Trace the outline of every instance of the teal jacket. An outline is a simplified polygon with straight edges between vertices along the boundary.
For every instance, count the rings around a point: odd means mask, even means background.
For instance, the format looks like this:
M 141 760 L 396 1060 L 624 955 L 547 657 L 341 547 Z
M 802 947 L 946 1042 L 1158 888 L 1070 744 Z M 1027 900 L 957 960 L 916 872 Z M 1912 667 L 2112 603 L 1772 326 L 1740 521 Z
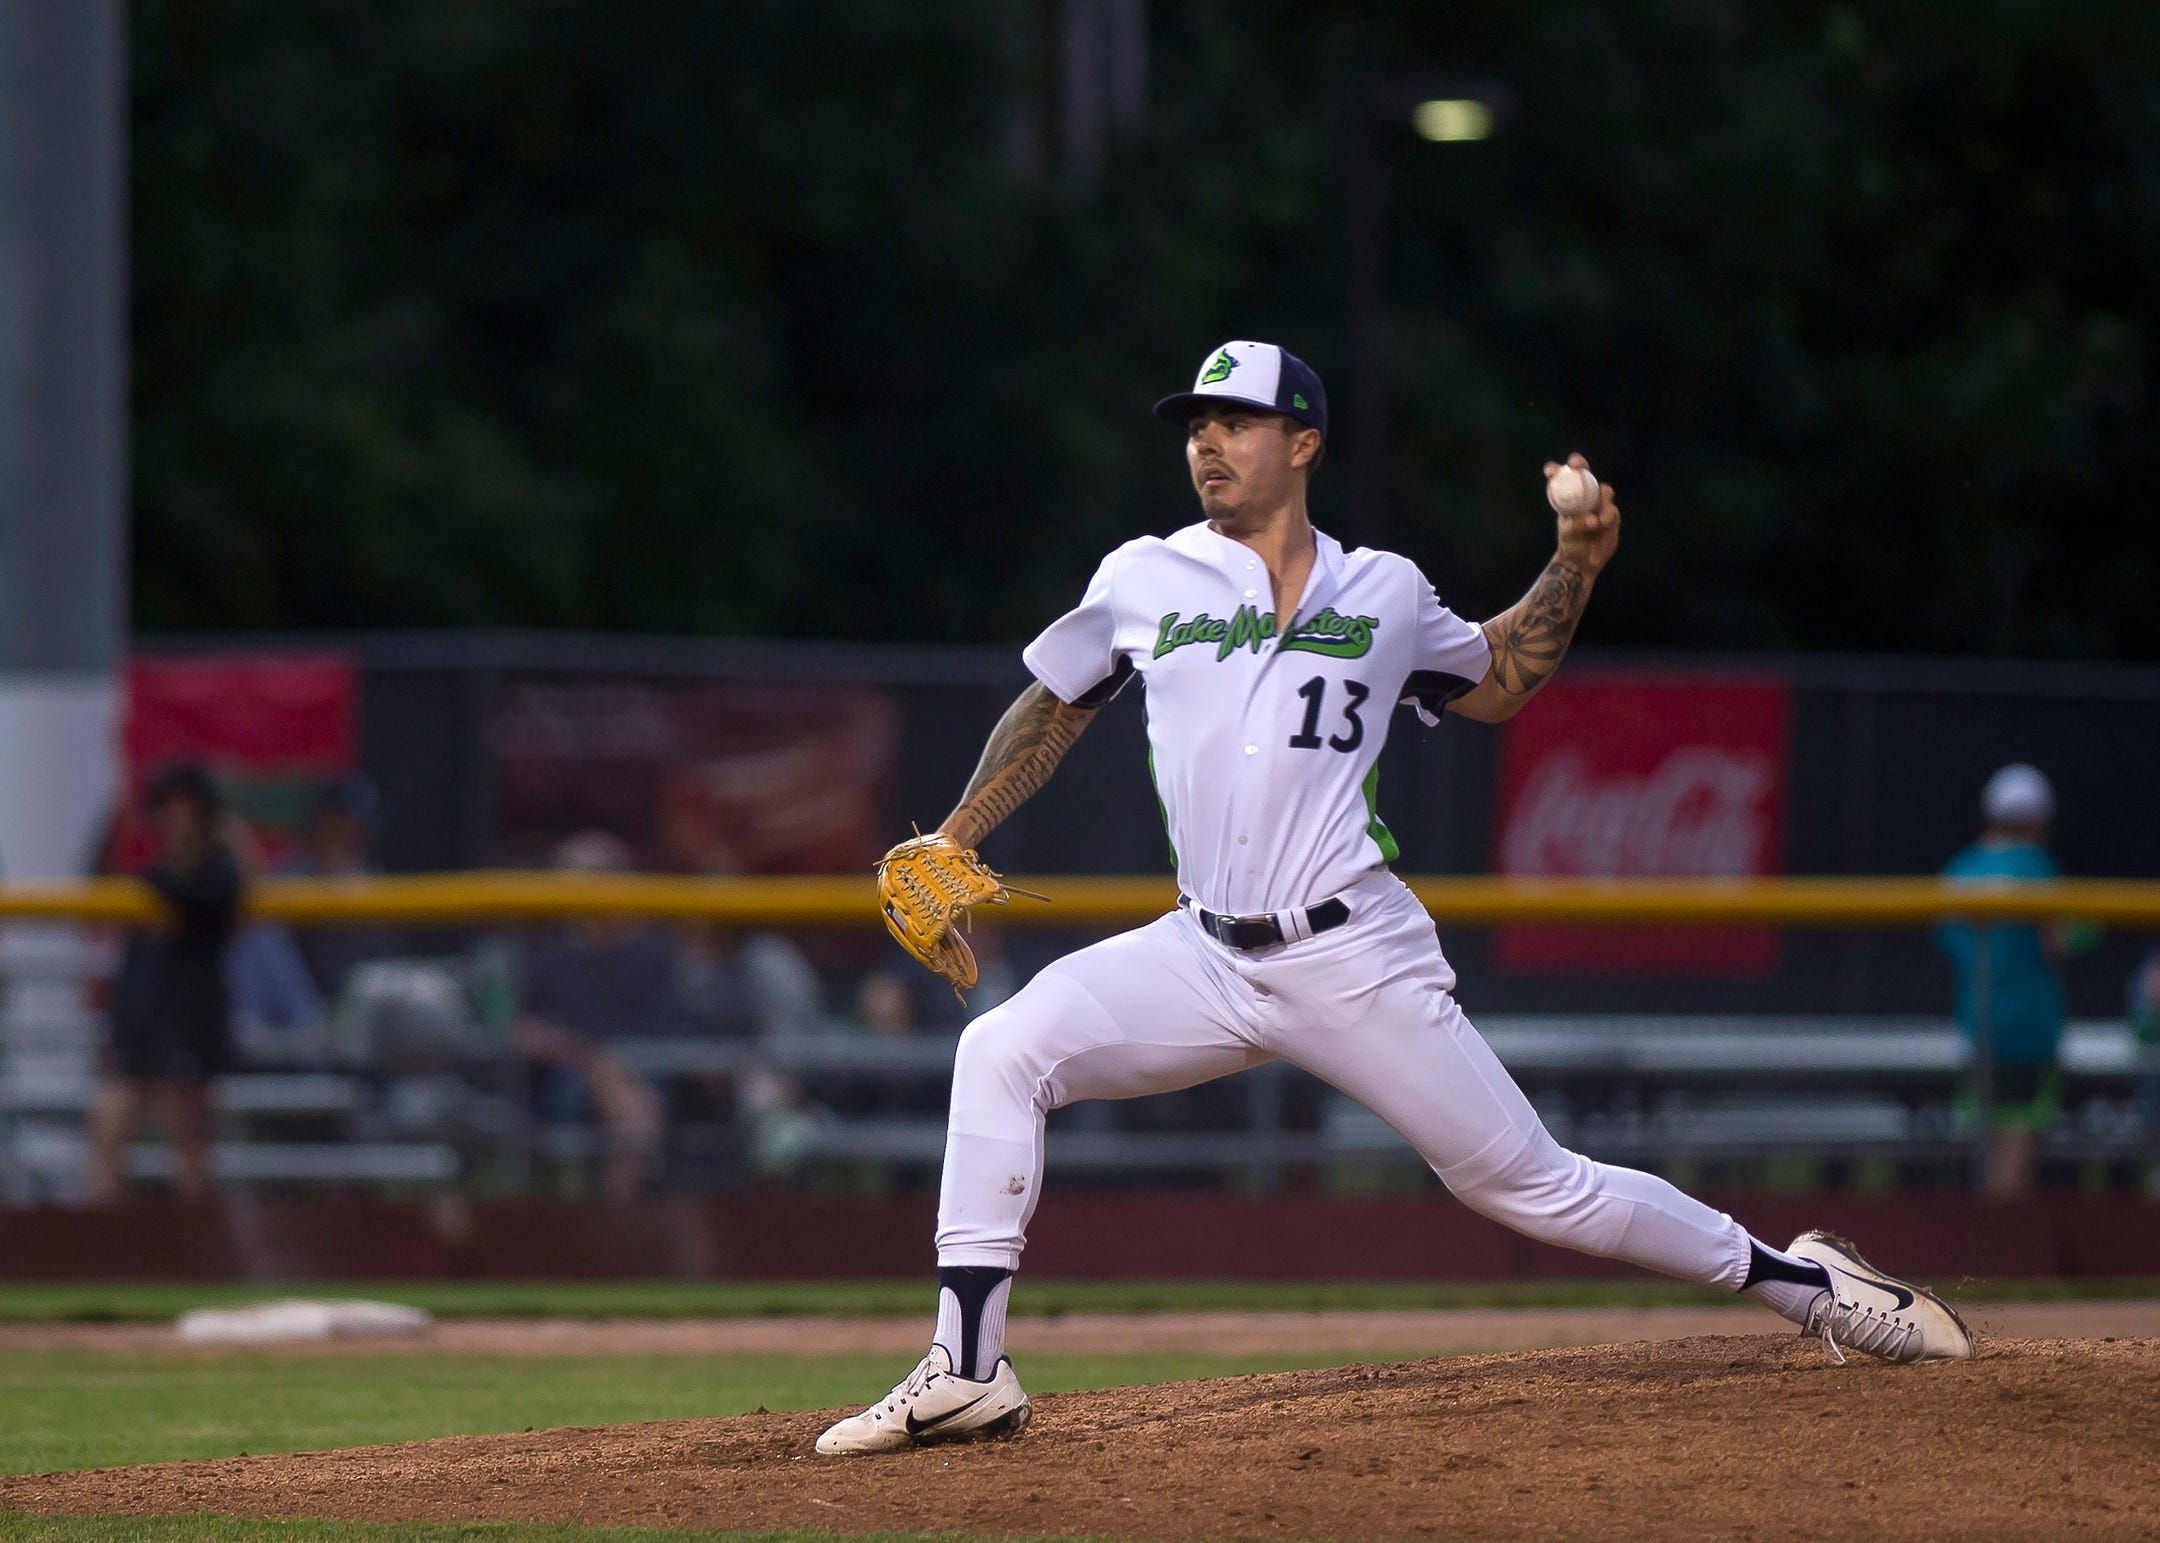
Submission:
M 2065 1004 L 2059 976 L 2046 954 L 2040 928 L 2024 924 L 1997 924 L 1988 930 L 1988 993 L 1990 1037 L 1998 1063 L 2021 1066 L 2046 1065 L 2055 1060 L 2065 1018 Z M 2044 849 L 2027 843 L 1979 842 L 1959 853 L 1944 868 L 1944 877 L 1961 882 L 2043 881 L 2058 878 L 2058 866 Z M 1968 1039 L 1977 1035 L 1976 950 L 1975 928 L 1955 922 L 1938 925 L 1935 940 L 1949 958 L 1956 978 L 1956 1018 Z

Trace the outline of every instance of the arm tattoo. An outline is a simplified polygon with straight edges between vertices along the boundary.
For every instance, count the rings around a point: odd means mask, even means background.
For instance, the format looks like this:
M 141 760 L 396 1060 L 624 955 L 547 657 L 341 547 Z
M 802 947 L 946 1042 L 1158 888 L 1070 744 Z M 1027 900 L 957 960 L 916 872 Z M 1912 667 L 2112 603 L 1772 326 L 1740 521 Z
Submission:
M 1589 587 L 1580 569 L 1556 557 L 1549 563 L 1528 594 L 1510 610 L 1486 623 L 1484 629 L 1491 650 L 1493 679 L 1508 696 L 1526 697 L 1535 692 L 1556 670 L 1569 645 L 1586 602 Z
M 1095 709 L 1070 707 L 1039 682 L 1031 684 L 1005 713 L 992 732 L 979 763 L 958 806 L 941 827 L 964 846 L 973 847 L 1043 785 L 1093 717 Z

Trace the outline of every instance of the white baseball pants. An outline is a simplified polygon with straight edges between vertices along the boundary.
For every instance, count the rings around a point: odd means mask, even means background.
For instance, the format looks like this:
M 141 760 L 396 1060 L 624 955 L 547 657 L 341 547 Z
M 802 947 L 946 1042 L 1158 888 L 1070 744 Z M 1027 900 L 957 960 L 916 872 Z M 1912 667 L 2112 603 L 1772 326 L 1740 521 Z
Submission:
M 1023 991 L 969 1024 L 957 1049 L 936 1239 L 939 1265 L 1017 1268 L 1042 1182 L 1046 1112 L 1086 1099 L 1127 1098 L 1180 1089 L 1280 1058 L 1298 1066 L 1363 1104 L 1402 1134 L 1465 1205 L 1539 1240 L 1737 1292 L 1747 1278 L 1750 1239 L 1742 1227 L 1651 1174 L 1594 1162 L 1560 1147 L 1449 993 L 1454 981 L 1430 919 L 1406 886 L 1382 868 L 1345 893 L 1352 917 L 1332 932 L 1247 953 L 1220 944 L 1183 910 L 1079 951 L 1044 969 Z

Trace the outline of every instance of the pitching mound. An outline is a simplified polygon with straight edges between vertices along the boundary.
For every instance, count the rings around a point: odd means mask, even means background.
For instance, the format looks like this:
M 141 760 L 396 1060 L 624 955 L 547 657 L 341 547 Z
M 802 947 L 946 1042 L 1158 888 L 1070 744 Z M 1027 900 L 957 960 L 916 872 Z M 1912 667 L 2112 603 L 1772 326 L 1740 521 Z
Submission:
M 1978 1361 L 1909 1368 L 1831 1363 L 1813 1342 L 1752 1335 L 1300 1372 L 1039 1398 L 1034 1424 L 1018 1439 L 868 1458 L 819 1459 L 809 1446 L 832 1411 L 454 1439 L 389 1447 L 0 1479 L 0 1510 L 406 1519 L 517 1519 L 721 1528 L 1070 1533 L 1136 1538 L 1726 1538 L 2150 1537 L 2160 1530 L 2160 1340 L 1993 1340 Z

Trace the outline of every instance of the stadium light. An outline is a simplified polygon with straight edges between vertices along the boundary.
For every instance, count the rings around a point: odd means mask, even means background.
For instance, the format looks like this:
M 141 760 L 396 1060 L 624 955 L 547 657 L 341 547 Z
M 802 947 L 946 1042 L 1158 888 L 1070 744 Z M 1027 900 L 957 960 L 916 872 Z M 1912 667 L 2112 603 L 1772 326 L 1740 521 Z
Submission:
M 1429 99 L 1416 105 L 1412 117 L 1413 128 L 1423 139 L 1435 142 L 1455 142 L 1480 140 L 1492 133 L 1493 111 L 1485 102 L 1470 98 Z
M 1386 270 L 1390 149 L 1409 127 L 1424 142 L 1477 142 L 1507 130 L 1516 109 L 1516 96 L 1506 84 L 1493 78 L 1447 72 L 1357 75 L 1350 81 L 1349 132 L 1343 136 L 1343 207 L 1347 237 L 1347 348 L 1339 422 L 1343 425 L 1348 504 L 1338 532 L 1369 546 L 1386 546 L 1391 504 L 1387 459 L 1387 383 L 1382 363 L 1389 346 Z M 1403 158 L 1421 180 L 1442 177 L 1463 162 L 1454 155 L 1431 156 L 1420 152 Z M 1445 568 L 1448 554 L 1426 535 L 1421 552 L 1429 563 Z

